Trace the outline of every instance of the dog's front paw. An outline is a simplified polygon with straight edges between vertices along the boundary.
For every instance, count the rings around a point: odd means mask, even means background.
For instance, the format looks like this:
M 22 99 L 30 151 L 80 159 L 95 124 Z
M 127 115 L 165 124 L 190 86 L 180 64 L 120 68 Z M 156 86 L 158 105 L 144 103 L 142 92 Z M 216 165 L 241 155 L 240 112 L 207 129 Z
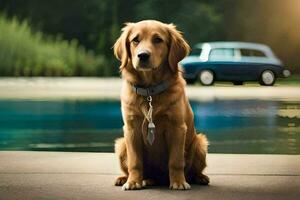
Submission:
M 169 188 L 175 190 L 187 190 L 191 189 L 191 187 L 187 182 L 183 181 L 184 182 L 175 182 L 171 183 Z
M 135 181 L 128 181 L 122 186 L 122 190 L 137 190 L 142 188 L 142 184 Z

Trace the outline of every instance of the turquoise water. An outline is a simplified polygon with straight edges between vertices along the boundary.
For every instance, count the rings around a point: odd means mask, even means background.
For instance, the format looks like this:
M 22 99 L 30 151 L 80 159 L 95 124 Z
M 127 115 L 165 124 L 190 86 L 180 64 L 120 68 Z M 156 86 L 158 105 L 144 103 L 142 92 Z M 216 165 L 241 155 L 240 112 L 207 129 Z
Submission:
M 2 101 L 0 103 L 0 150 L 28 150 L 51 151 L 67 151 L 112 152 L 114 140 L 122 135 L 122 121 L 120 109 L 120 102 L 116 101 L 20 101 Z M 279 154 L 300 154 L 300 102 L 261 101 L 257 100 L 243 100 L 233 101 L 227 100 L 225 101 L 197 102 L 192 100 L 191 104 L 195 115 L 195 124 L 197 131 L 205 133 L 210 141 L 209 152 L 216 153 L 256 153 Z

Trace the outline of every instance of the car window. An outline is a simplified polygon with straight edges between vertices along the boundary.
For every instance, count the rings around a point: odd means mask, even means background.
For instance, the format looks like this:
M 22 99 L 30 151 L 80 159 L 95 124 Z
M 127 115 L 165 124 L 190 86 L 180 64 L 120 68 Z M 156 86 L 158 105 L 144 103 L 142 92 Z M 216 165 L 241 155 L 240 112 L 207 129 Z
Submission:
M 212 60 L 229 59 L 233 59 L 234 57 L 234 49 L 232 48 L 214 48 L 216 49 L 212 49 L 209 56 L 209 59 Z
M 190 54 L 190 55 L 199 56 L 200 56 L 200 55 L 202 51 L 202 49 L 200 48 L 193 48 Z
M 252 49 L 240 49 L 241 56 L 248 57 L 266 57 L 265 53 L 261 51 Z

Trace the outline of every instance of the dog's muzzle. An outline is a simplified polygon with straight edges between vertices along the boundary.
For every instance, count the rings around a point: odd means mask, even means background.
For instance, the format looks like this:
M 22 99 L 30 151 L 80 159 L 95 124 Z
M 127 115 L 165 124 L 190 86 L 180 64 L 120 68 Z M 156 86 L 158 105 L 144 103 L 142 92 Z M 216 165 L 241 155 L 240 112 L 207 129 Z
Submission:
M 149 61 L 150 56 L 150 52 L 146 51 L 147 50 L 144 50 L 140 51 L 137 55 L 138 57 L 140 62 L 144 63 Z

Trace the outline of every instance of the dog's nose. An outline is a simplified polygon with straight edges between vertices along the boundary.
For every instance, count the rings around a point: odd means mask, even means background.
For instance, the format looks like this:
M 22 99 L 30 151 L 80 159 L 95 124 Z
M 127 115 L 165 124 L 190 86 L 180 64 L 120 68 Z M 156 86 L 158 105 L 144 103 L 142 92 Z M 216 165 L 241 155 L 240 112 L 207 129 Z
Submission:
M 144 62 L 147 61 L 148 61 L 149 57 L 150 57 L 150 53 L 146 51 L 142 51 L 137 54 L 139 55 L 137 55 L 140 60 Z

